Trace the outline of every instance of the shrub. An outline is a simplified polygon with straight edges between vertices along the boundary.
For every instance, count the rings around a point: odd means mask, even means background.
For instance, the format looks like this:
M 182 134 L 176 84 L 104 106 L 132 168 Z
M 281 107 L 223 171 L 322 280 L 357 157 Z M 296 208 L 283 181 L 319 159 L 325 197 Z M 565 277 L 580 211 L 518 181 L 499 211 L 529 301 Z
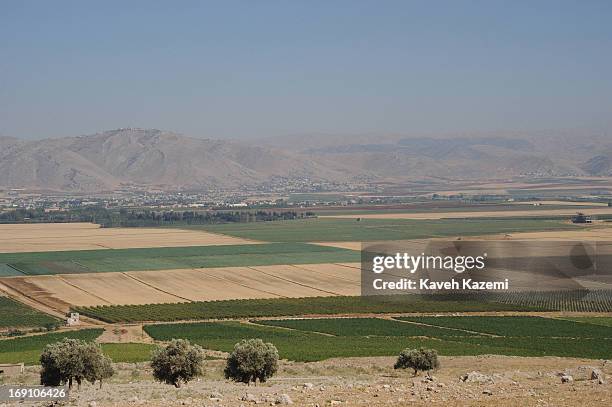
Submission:
M 257 378 L 262 383 L 275 374 L 278 368 L 278 351 L 274 345 L 270 343 L 265 343 L 260 339 L 243 340 L 235 345 L 233 352 L 229 355 L 224 373 L 226 378 L 238 382 L 250 384 L 250 382 L 256 383 Z
M 48 331 L 54 331 L 58 329 L 60 325 L 59 322 L 54 321 L 54 322 L 45 323 L 44 325 L 44 329 L 45 329 Z
M 153 375 L 156 380 L 163 383 L 171 384 L 178 388 L 181 386 L 181 381 L 186 383 L 194 378 L 203 374 L 205 355 L 203 349 L 197 345 L 191 345 L 188 340 L 178 339 L 173 339 L 166 347 L 159 347 L 153 351 L 151 364 L 153 371 Z
M 80 388 L 83 378 L 93 384 L 98 379 L 101 387 L 102 380 L 111 377 L 114 373 L 112 366 L 112 360 L 103 354 L 100 347 L 96 344 L 92 342 L 88 342 L 77 339 L 67 339 L 47 345 L 44 349 L 40 357 L 41 368 L 40 377 L 42 385 L 51 386 L 56 386 L 67 383 L 71 389 L 75 380 Z
M 401 352 L 394 366 L 394 369 L 414 369 L 414 376 L 420 371 L 424 371 L 428 372 L 433 369 L 437 369 L 439 365 L 437 350 L 421 348 L 419 350 L 406 348 Z
M 22 331 L 17 329 L 10 329 L 6 334 L 7 337 L 17 337 L 25 335 L 26 334 Z

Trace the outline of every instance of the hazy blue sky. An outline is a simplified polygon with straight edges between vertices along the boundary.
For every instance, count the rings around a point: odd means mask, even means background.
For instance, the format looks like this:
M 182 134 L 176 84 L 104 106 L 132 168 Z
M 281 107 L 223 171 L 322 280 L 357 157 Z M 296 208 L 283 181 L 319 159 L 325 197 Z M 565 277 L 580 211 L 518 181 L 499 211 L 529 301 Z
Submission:
M 0 1 L 0 131 L 1 135 L 33 138 L 84 134 L 120 127 L 154 127 L 202 137 L 253 137 L 315 132 L 336 133 L 394 132 L 399 133 L 586 128 L 612 128 L 612 0 L 543 1 L 394 1 L 386 0 L 356 1 L 144 1 Z

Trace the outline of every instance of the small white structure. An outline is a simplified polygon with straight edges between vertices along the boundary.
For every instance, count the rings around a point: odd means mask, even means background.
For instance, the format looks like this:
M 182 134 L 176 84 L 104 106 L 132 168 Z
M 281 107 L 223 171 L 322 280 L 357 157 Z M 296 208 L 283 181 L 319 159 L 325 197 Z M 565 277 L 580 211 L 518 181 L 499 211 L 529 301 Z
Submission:
M 25 373 L 24 372 L 24 363 L 18 363 L 14 364 L 0 364 L 0 377 L 3 375 L 8 376 L 12 376 Z
M 67 318 L 66 322 L 68 326 L 72 326 L 77 325 L 80 323 L 80 318 L 79 313 L 75 312 L 71 312 L 69 317 Z

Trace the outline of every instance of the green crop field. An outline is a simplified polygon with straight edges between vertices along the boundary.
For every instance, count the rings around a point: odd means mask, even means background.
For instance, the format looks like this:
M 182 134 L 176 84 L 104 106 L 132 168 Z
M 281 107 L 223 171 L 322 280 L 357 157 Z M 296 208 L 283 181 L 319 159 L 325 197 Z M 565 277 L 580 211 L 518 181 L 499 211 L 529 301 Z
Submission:
M 612 290 L 608 289 L 576 289 L 574 290 L 538 291 L 506 292 L 500 292 L 488 294 L 485 297 L 490 301 L 502 303 L 510 305 L 511 304 L 542 309 L 578 312 L 612 312 Z
M 488 302 L 463 296 L 459 297 L 448 295 L 431 296 L 408 295 L 404 296 L 360 297 L 324 297 L 236 300 L 164 304 L 128 305 L 85 307 L 75 307 L 75 310 L 85 315 L 108 322 L 170 321 L 212 319 L 310 315 L 315 314 L 325 315 L 338 314 L 376 313 L 427 312 L 511 311 L 533 311 L 546 309 L 519 305 Z
M 313 320 L 307 319 L 271 321 L 249 323 L 229 322 L 214 322 L 179 324 L 151 325 L 145 327 L 146 332 L 155 339 L 164 341 L 174 338 L 184 338 L 199 344 L 206 348 L 224 351 L 230 351 L 235 343 L 244 338 L 260 338 L 276 345 L 282 358 L 298 361 L 313 361 L 336 357 L 361 356 L 393 356 L 406 347 L 429 347 L 437 349 L 443 355 L 466 355 L 493 354 L 523 356 L 557 356 L 605 359 L 612 357 L 612 340 L 602 337 L 592 338 L 575 331 L 575 337 L 555 337 L 556 332 L 568 332 L 566 321 L 551 319 L 547 321 L 548 335 L 539 337 L 542 332 L 533 324 L 529 325 L 534 329 L 533 336 L 504 336 L 492 337 L 483 331 L 461 335 L 449 334 L 448 329 L 422 326 L 397 321 L 367 318 L 339 318 L 335 319 Z M 505 324 L 505 330 L 511 332 L 515 319 L 509 318 L 503 322 L 496 322 L 499 329 Z M 593 325 L 585 330 L 589 335 L 603 327 Z M 465 317 L 456 317 L 459 322 Z
M 148 248 L 136 249 L 94 250 L 0 254 L 0 273 L 4 268 L 15 270 L 23 275 L 42 275 L 55 274 L 149 270 L 180 269 L 208 267 L 251 266 L 282 264 L 328 263 L 335 262 L 360 262 L 360 255 L 359 251 L 300 243 L 271 243 L 263 244 L 213 246 Z
M 568 320 L 578 322 L 591 324 L 612 327 L 612 317 L 564 317 L 561 319 Z
M 107 343 L 101 345 L 103 352 L 111 358 L 115 362 L 129 363 L 144 362 L 150 360 L 150 356 L 152 351 L 157 345 L 138 343 Z
M 0 363 L 14 363 L 37 364 L 39 360 L 40 354 L 43 348 L 48 344 L 59 341 L 65 338 L 75 338 L 89 341 L 93 341 L 102 333 L 103 329 L 87 329 L 76 331 L 51 333 L 10 339 L 0 340 Z
M 612 358 L 612 340 L 608 339 L 576 338 L 542 337 L 535 338 L 533 337 L 466 337 L 461 339 L 461 343 L 474 344 L 495 349 L 492 353 L 497 354 L 517 356 L 547 356 L 570 357 L 596 359 L 608 359 Z
M 298 361 L 315 361 L 335 357 L 380 356 L 396 355 L 406 347 L 416 347 L 420 346 L 435 347 L 442 355 L 474 355 L 484 353 L 492 353 L 494 348 L 437 339 L 411 338 L 395 336 L 385 337 L 341 337 L 327 336 L 311 332 L 303 332 L 256 325 L 242 324 L 235 322 L 151 325 L 145 327 L 146 332 L 157 340 L 169 340 L 173 338 L 185 338 L 206 348 L 224 351 L 231 351 L 235 343 L 244 338 L 260 338 L 267 342 L 271 342 L 277 347 L 282 358 Z
M 546 211 L 558 209 L 567 210 L 568 205 L 548 204 L 542 202 L 543 205 L 537 206 L 498 203 L 476 204 L 461 204 L 441 206 L 429 205 L 409 205 L 403 208 L 376 208 L 375 206 L 355 208 L 348 207 L 344 208 L 313 208 L 311 211 L 320 216 L 358 215 L 381 214 L 429 213 L 454 212 L 480 212 L 501 211 L 512 212 L 510 211 L 525 210 L 533 211 L 539 218 L 558 219 L 567 218 L 567 216 L 547 216 Z M 586 202 L 582 205 L 572 205 L 572 209 L 578 210 L 585 209 L 601 208 L 601 206 L 596 206 Z M 537 211 L 541 211 L 539 215 Z
M 6 297 L 0 297 L 0 329 L 7 328 L 32 328 L 43 327 L 55 324 L 59 322 L 59 320 L 25 305 Z
M 493 354 L 523 356 L 553 356 L 610 359 L 612 355 L 612 328 L 601 325 L 555 319 L 517 317 L 526 319 L 518 322 L 516 317 L 496 317 L 493 322 L 483 319 L 476 323 L 473 318 L 490 318 L 486 317 L 452 317 L 454 321 L 443 324 L 458 326 L 457 331 L 444 326 L 428 326 L 394 320 L 370 318 L 342 318 L 254 321 L 248 324 L 235 321 L 147 325 L 144 329 L 154 340 L 165 341 L 175 338 L 187 339 L 208 349 L 230 351 L 237 342 L 245 338 L 260 338 L 276 345 L 282 358 L 298 361 L 315 361 L 334 357 L 395 356 L 404 348 L 424 346 L 437 349 L 441 355 L 457 356 L 466 355 Z M 60 332 L 10 339 L 0 340 L 0 363 L 17 363 L 36 364 L 44 346 L 67 337 L 93 341 L 102 333 L 102 329 L 87 329 L 79 331 Z M 102 344 L 103 351 L 116 362 L 139 362 L 149 360 L 151 351 L 155 345 L 134 343 Z M 489 331 L 508 334 L 493 337 Z M 515 326 L 522 336 L 516 336 Z
M 6 264 L 0 264 L 0 277 L 22 276 L 24 275 L 24 274 Z
M 441 327 L 461 329 L 508 337 L 544 337 L 589 338 L 605 338 L 612 339 L 612 329 L 608 327 L 586 323 L 539 317 L 521 316 L 494 317 L 490 316 L 466 316 L 462 317 L 444 316 L 437 317 L 403 317 L 399 320 L 408 321 Z
M 89 341 L 93 341 L 102 333 L 102 329 L 87 329 L 76 331 L 51 333 L 10 339 L 0 340 L 0 363 L 24 363 L 28 365 L 38 364 L 40 355 L 44 347 L 48 344 L 59 341 L 65 338 L 74 338 Z M 111 357 L 114 362 L 124 362 L 129 363 L 146 361 L 150 359 L 150 354 L 155 345 L 135 343 L 113 343 L 101 345 L 104 353 Z
M 576 228 L 576 226 L 563 223 L 561 220 L 544 219 L 538 218 L 474 219 L 409 220 L 387 219 L 341 219 L 317 218 L 311 219 L 265 222 L 239 223 L 185 227 L 187 229 L 203 229 L 213 232 L 251 239 L 274 242 L 347 241 L 368 241 L 416 239 L 437 237 L 477 235 L 531 231 L 554 230 L 563 230 Z
M 417 336 L 438 338 L 442 338 L 459 336 L 478 336 L 478 334 L 452 329 L 429 326 L 377 318 L 327 318 L 323 319 L 297 319 L 257 321 L 257 324 L 288 328 L 301 331 L 324 333 L 336 336 L 346 336 L 350 337 L 357 336 L 404 336 L 413 337 Z

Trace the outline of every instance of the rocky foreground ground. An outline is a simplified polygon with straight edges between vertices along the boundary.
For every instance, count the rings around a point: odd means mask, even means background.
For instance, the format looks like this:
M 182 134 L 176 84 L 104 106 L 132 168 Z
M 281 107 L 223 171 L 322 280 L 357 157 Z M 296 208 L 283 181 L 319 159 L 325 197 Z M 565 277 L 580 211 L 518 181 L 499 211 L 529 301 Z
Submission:
M 101 388 L 87 384 L 78 391 L 72 392 L 69 401 L 58 404 L 64 406 L 100 407 L 107 406 L 231 406 L 279 405 L 320 406 L 378 406 L 417 405 L 463 406 L 612 406 L 612 362 L 561 358 L 529 358 L 490 356 L 474 357 L 441 357 L 441 370 L 434 372 L 431 380 L 422 374 L 414 378 L 410 372 L 397 371 L 392 368 L 394 358 L 362 358 L 336 359 L 313 363 L 282 362 L 279 373 L 266 384 L 255 386 L 231 383 L 222 379 L 223 360 L 208 361 L 206 376 L 179 389 L 153 382 L 146 364 L 117 364 L 118 374 Z M 17 379 L 24 383 L 36 384 L 37 368 L 29 368 L 24 376 Z M 50 403 L 37 403 L 30 405 L 45 406 Z M 19 403 L 24 407 L 31 404 Z

